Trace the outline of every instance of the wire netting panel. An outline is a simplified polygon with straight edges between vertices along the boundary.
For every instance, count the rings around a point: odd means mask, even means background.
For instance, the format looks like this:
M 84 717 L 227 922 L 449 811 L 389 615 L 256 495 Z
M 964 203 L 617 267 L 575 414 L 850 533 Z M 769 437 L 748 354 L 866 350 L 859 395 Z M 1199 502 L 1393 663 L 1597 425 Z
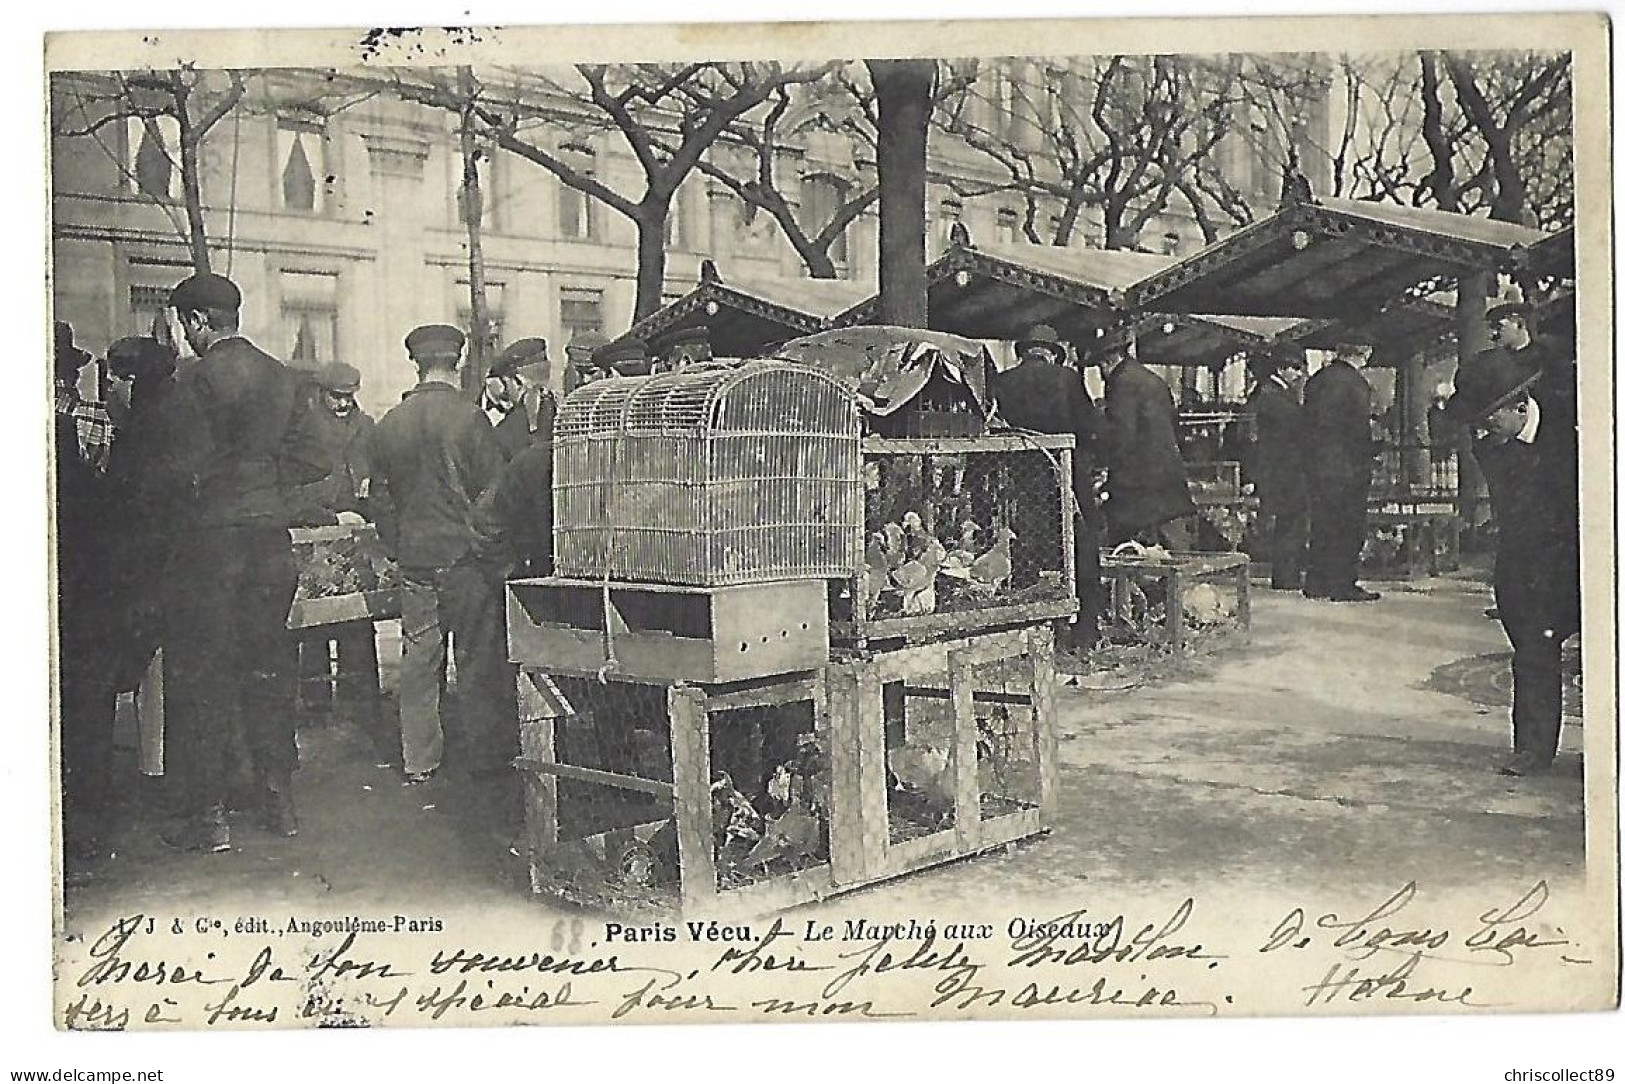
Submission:
M 625 682 L 601 683 L 591 679 L 558 677 L 553 680 L 573 711 L 558 721 L 555 736 L 555 756 L 558 763 L 664 782 L 672 781 L 670 734 L 664 686 Z M 558 817 L 561 838 L 577 838 L 673 816 L 672 801 L 650 794 L 561 777 L 558 783 Z M 670 868 L 675 880 L 676 865 Z
M 886 741 L 886 791 L 889 842 L 894 845 L 952 828 L 956 822 L 955 804 L 956 782 L 955 761 L 956 727 L 946 671 L 917 682 L 885 684 L 882 691 Z
M 709 712 L 714 852 L 720 890 L 738 888 L 829 862 L 830 762 L 826 736 L 818 732 L 811 700 L 786 705 Z
M 1066 602 L 1075 597 L 1070 521 L 1073 510 L 1068 456 L 1050 449 L 943 451 L 952 441 L 920 441 L 921 453 L 899 449 L 909 441 L 887 442 L 885 450 L 864 455 L 864 568 L 834 617 L 857 624 L 890 618 L 915 617 L 1048 602 Z
M 1035 715 L 1031 699 L 1032 659 L 1028 656 L 1015 656 L 982 664 L 972 668 L 980 814 L 985 820 L 1041 806 L 1041 784 Z
M 560 575 L 704 586 L 723 586 L 783 579 L 849 577 L 855 568 L 861 525 L 860 460 L 856 403 L 844 389 L 820 374 L 787 365 L 755 362 L 744 365 L 589 384 L 569 396 L 555 431 L 555 563 Z

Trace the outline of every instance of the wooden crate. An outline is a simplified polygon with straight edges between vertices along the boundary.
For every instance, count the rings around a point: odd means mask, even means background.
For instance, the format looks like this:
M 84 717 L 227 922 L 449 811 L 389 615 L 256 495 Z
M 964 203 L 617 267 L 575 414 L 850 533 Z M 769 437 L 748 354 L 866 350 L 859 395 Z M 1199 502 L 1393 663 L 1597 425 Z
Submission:
M 1183 589 L 1197 582 L 1210 579 L 1228 580 L 1233 584 L 1235 595 L 1234 625 L 1243 631 L 1249 629 L 1251 614 L 1250 585 L 1250 557 L 1244 553 L 1173 553 L 1165 560 L 1112 556 L 1109 551 L 1101 551 L 1101 573 L 1110 585 L 1111 614 L 1121 613 L 1128 602 L 1134 584 L 1158 584 L 1166 601 L 1160 632 L 1161 643 L 1175 650 L 1182 648 L 1186 638 L 1183 608 Z
M 829 623 L 823 580 L 790 581 L 710 588 L 592 581 L 561 577 L 510 580 L 506 591 L 510 661 L 556 672 L 604 673 L 622 680 L 718 682 L 740 681 L 818 667 L 829 658 Z
M 650 912 L 762 913 L 800 904 L 994 848 L 1046 830 L 1054 813 L 1057 772 L 1052 633 L 1047 625 L 852 655 L 817 670 L 758 682 L 704 685 L 675 683 L 661 687 L 610 680 L 607 690 L 621 689 L 627 701 L 657 691 L 669 740 L 669 777 L 628 764 L 613 768 L 572 763 L 561 748 L 561 726 L 578 712 L 554 677 L 525 669 L 520 678 L 522 772 L 526 781 L 527 831 L 532 888 L 612 909 L 623 905 Z M 712 795 L 715 722 L 729 711 L 810 706 L 813 740 L 826 758 L 827 852 L 804 857 L 796 867 L 746 884 L 719 868 Z M 953 825 L 900 840 L 895 829 L 896 782 L 892 750 L 901 746 L 921 705 L 938 707 L 947 744 L 944 780 L 952 791 Z M 561 834 L 560 786 L 573 784 L 645 797 L 659 815 L 643 817 L 634 812 L 602 830 Z M 614 878 L 625 855 L 642 855 L 661 835 L 674 836 L 676 877 L 663 894 L 635 891 L 623 902 L 611 885 L 598 892 L 579 892 L 582 874 Z M 993 795 L 979 782 L 993 756 L 980 748 L 988 739 L 977 714 L 1002 704 L 1022 719 L 1003 736 L 1020 755 L 1030 782 L 1026 801 Z M 996 690 L 978 677 L 978 669 L 994 665 L 1020 674 L 1019 686 Z

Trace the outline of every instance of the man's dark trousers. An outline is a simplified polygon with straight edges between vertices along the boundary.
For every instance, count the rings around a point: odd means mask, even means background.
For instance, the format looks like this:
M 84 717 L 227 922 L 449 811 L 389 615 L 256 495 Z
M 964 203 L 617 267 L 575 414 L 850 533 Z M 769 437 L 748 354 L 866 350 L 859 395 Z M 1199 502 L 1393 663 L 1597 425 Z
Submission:
M 173 728 L 166 743 L 181 813 L 195 816 L 227 801 L 236 770 L 230 750 L 240 734 L 258 781 L 285 787 L 297 765 L 294 707 L 296 654 L 285 625 L 298 580 L 287 530 L 269 523 L 200 528 L 183 536 L 178 545 L 166 617 L 165 693 Z

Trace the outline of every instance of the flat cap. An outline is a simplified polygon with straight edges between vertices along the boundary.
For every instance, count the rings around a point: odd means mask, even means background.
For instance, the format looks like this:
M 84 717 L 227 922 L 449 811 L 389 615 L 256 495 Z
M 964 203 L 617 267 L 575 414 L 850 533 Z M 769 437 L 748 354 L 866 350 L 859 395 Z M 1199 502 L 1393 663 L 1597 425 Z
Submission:
M 666 339 L 666 345 L 675 346 L 696 343 L 710 343 L 710 331 L 708 327 L 701 325 L 699 326 L 680 329 L 670 334 Z
M 353 395 L 359 390 L 361 382 L 360 373 L 353 366 L 337 361 L 324 364 L 315 374 L 316 383 L 329 392 Z
M 460 355 L 466 343 L 466 337 L 462 331 L 449 325 L 435 324 L 420 326 L 414 329 L 405 337 L 405 346 L 409 354 L 415 357 L 425 356 L 454 357 Z
M 647 344 L 641 338 L 629 337 L 616 340 L 601 347 L 594 353 L 594 361 L 602 366 L 609 366 L 631 361 L 643 361 L 648 359 Z
M 588 355 L 606 345 L 609 340 L 602 334 L 590 331 L 585 331 L 577 334 L 570 340 L 566 347 L 567 354 L 573 356 Z
M 185 280 L 172 289 L 169 298 L 169 306 L 182 311 L 221 310 L 237 310 L 241 304 L 241 293 L 236 284 L 226 277 L 211 273 L 197 273 Z
M 167 368 L 173 372 L 177 354 L 173 346 L 150 336 L 129 336 L 117 340 L 108 347 L 107 360 L 111 369 L 117 372 L 136 372 Z
M 531 337 L 517 340 L 505 348 L 490 368 L 489 376 L 508 376 L 517 373 L 519 369 L 548 361 L 548 349 L 546 339 L 539 337 Z

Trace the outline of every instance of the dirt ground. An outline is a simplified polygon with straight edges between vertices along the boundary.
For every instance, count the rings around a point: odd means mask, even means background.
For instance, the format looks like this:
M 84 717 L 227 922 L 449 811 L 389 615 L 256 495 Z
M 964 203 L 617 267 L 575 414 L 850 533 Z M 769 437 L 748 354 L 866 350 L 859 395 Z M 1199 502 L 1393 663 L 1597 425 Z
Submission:
M 1492 771 L 1508 742 L 1508 649 L 1499 625 L 1483 616 L 1490 597 L 1481 576 L 1464 575 L 1377 585 L 1386 593 L 1376 605 L 1337 605 L 1255 588 L 1252 633 L 1209 644 L 1188 657 L 1162 660 L 1149 680 L 1128 667 L 1063 677 L 1059 691 L 1060 807 L 1052 832 L 999 852 L 927 871 L 861 893 L 877 904 L 930 908 L 994 886 L 1012 898 L 1056 896 L 1084 885 L 1135 892 L 1233 884 L 1338 886 L 1417 877 L 1442 887 L 1524 876 L 1532 867 L 1555 879 L 1584 872 L 1584 841 L 1579 718 L 1568 716 L 1557 770 L 1551 776 L 1513 781 Z M 302 722 L 296 795 L 303 829 L 293 840 L 270 836 L 245 817 L 234 819 L 232 852 L 206 856 L 176 854 L 157 839 L 163 806 L 159 783 L 135 773 L 133 750 L 121 749 L 129 781 L 105 858 L 67 873 L 66 908 L 71 930 L 134 907 L 181 912 L 251 903 L 259 909 L 330 911 L 381 900 L 403 901 L 426 913 L 451 904 L 552 915 L 556 906 L 530 896 L 515 842 L 518 818 L 506 796 L 451 771 L 427 786 L 402 786 L 388 693 L 376 714 L 354 702 Z M 395 645 L 386 626 L 380 655 L 390 660 Z M 386 660 L 386 691 L 395 676 Z

